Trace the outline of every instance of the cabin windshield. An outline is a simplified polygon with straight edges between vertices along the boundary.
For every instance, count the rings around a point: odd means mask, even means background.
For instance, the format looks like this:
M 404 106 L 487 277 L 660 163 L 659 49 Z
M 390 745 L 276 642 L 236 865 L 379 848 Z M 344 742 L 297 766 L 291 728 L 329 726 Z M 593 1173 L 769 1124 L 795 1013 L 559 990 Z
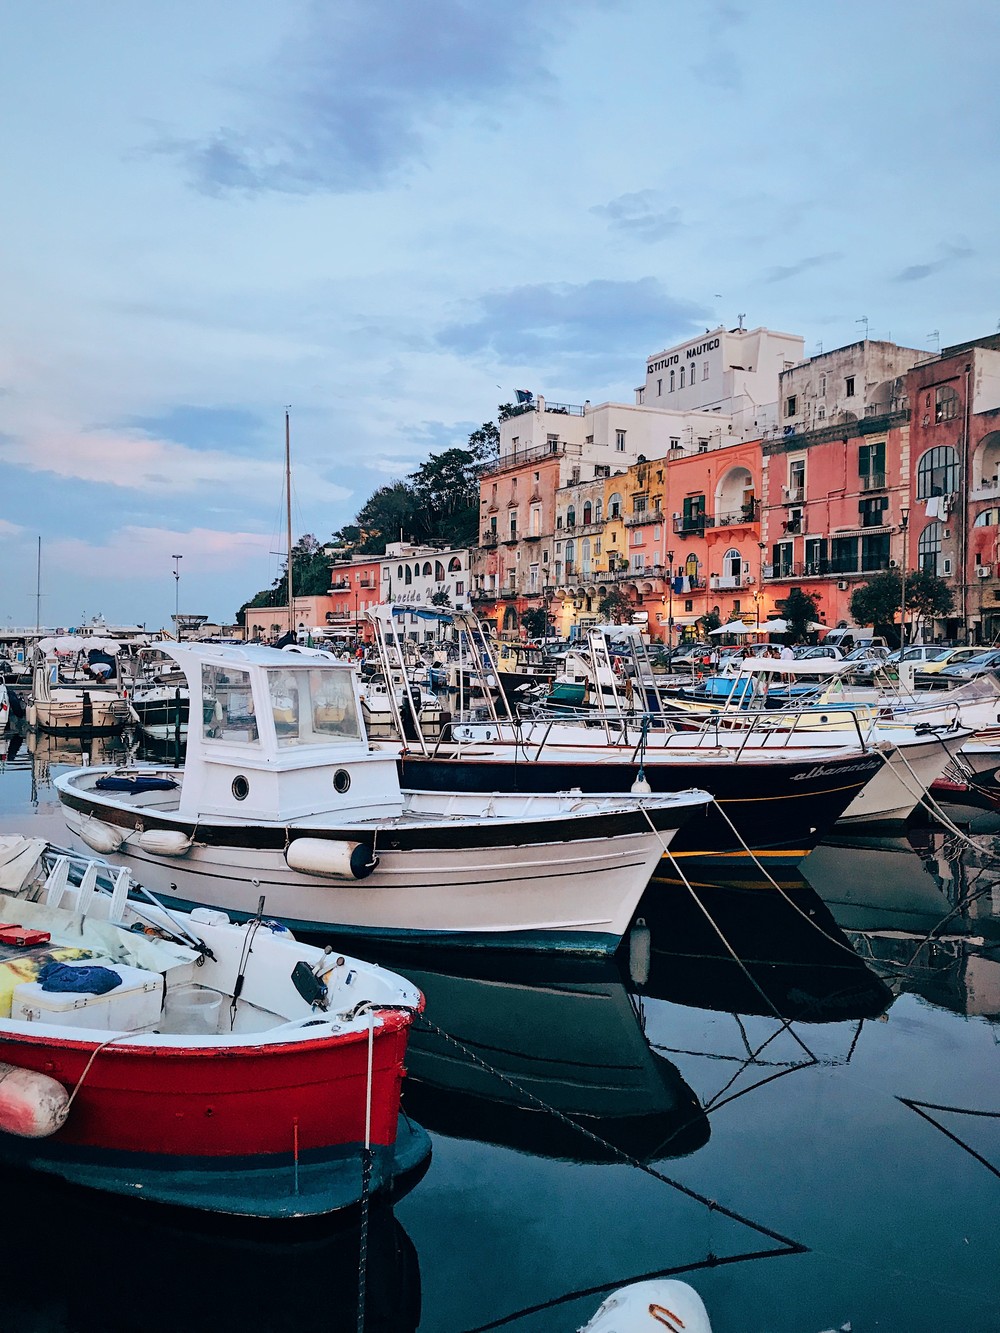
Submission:
M 268 685 L 278 746 L 325 744 L 338 741 L 359 741 L 362 735 L 350 669 L 299 669 L 267 670 Z
M 206 739 L 259 744 L 257 721 L 254 710 L 250 676 L 247 672 L 214 665 L 202 664 L 203 720 L 203 735 Z

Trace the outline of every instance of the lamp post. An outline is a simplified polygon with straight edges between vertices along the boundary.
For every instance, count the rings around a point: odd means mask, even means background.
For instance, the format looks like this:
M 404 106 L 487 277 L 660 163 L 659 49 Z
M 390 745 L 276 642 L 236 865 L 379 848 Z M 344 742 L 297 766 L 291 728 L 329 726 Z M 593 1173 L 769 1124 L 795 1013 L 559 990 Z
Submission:
M 900 512 L 900 522 L 902 542 L 901 587 L 901 652 L 906 646 L 906 602 L 905 598 L 906 588 L 907 553 L 907 529 L 909 514 L 909 508 L 902 508 Z
M 173 554 L 171 557 L 174 562 L 175 594 L 175 628 L 178 642 L 180 639 L 179 612 L 179 563 L 183 557 L 179 554 Z
M 669 652 L 673 650 L 673 616 L 672 612 L 673 602 L 673 570 L 674 550 L 665 551 L 667 562 L 668 586 L 668 632 L 667 639 Z

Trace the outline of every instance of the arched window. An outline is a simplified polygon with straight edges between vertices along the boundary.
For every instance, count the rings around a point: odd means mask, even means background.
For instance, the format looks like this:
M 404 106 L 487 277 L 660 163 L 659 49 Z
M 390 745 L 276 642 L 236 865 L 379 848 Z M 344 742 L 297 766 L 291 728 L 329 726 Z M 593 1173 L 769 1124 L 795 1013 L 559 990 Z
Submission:
M 1000 509 L 993 507 L 984 511 L 977 515 L 974 521 L 974 527 L 995 526 L 1000 524 Z
M 952 446 L 940 446 L 927 451 L 919 460 L 917 475 L 917 500 L 952 494 L 958 489 L 958 454 Z
M 599 497 L 594 503 L 594 522 L 598 523 L 602 521 L 603 511 L 603 500 Z
M 608 500 L 608 519 L 612 520 L 620 518 L 622 514 L 622 498 L 620 494 L 616 492 L 611 495 Z
M 412 582 L 412 576 L 410 566 L 408 565 L 404 567 L 404 583 L 409 586 Z
M 723 560 L 723 574 L 730 578 L 740 579 L 742 570 L 742 558 L 738 549 L 734 548 L 730 548 L 725 553 Z
M 436 582 L 443 582 L 445 577 L 444 567 L 441 561 L 435 561 L 435 568 L 434 577 Z
M 591 573 L 591 540 L 586 537 L 581 540 L 581 575 L 584 577 L 589 577 Z
M 943 525 L 936 521 L 925 526 L 920 535 L 918 543 L 918 566 L 922 571 L 935 575 L 939 574 L 939 568 L 942 539 Z
M 461 559 L 454 555 L 449 561 L 448 568 L 449 572 L 461 572 L 462 568 Z
M 576 514 L 575 507 L 571 505 L 567 508 L 566 521 L 567 527 L 574 527 L 576 522 Z
M 512 606 L 507 605 L 504 613 L 503 626 L 504 630 L 516 630 L 518 626 L 518 617 L 516 609 Z
M 565 543 L 564 553 L 565 565 L 565 571 L 568 576 L 575 572 L 575 542 L 571 540 Z
M 690 553 L 685 557 L 684 568 L 684 576 L 690 579 L 696 579 L 699 574 L 699 560 L 696 553 Z
M 424 577 L 430 577 L 432 574 L 432 568 L 431 564 L 428 560 L 423 566 L 422 573 Z
M 685 386 L 685 368 L 682 366 L 679 371 L 679 387 L 682 388 Z
M 397 571 L 397 577 L 401 579 L 404 577 L 404 569 L 402 565 L 399 565 Z
M 582 517 L 582 521 L 585 526 L 593 523 L 593 507 L 591 501 L 587 500 L 583 506 Z

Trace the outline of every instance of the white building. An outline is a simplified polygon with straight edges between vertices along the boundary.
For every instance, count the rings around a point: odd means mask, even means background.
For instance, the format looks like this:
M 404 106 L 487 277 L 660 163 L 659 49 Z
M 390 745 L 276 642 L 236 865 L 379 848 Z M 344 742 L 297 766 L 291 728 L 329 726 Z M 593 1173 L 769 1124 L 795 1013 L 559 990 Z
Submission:
M 648 408 L 657 407 L 681 411 L 699 410 L 722 413 L 732 419 L 734 437 L 742 439 L 758 438 L 777 423 L 780 375 L 803 360 L 804 342 L 803 336 L 777 332 L 763 327 L 727 329 L 721 326 L 648 357 L 645 383 L 636 390 L 637 402 Z
M 430 610 L 469 610 L 470 604 L 469 550 L 454 548 L 444 549 L 399 542 L 387 545 L 385 554 L 380 561 L 381 603 L 404 607 L 409 606 Z M 414 614 L 404 617 L 405 632 L 411 639 L 431 641 L 440 637 L 435 623 Z

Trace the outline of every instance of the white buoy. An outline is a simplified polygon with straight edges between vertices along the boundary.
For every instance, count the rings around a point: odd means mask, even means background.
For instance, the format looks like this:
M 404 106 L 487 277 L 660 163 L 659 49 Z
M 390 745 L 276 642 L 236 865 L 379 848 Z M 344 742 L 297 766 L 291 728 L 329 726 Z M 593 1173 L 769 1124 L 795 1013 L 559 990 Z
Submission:
M 141 849 L 154 855 L 165 856 L 183 856 L 190 850 L 193 840 L 190 836 L 178 830 L 160 829 L 147 829 L 138 835 L 137 842 Z
M 638 987 L 643 987 L 648 983 L 651 964 L 651 931 L 645 919 L 641 917 L 636 919 L 629 933 L 628 940 L 629 972 L 630 980 Z
M 687 1284 L 673 1279 L 655 1279 L 623 1287 L 606 1298 L 591 1320 L 578 1333 L 662 1333 L 666 1329 L 672 1333 L 711 1333 L 711 1326 L 706 1309 L 697 1292 Z
M 644 774 L 644 770 L 640 768 L 639 773 L 629 790 L 634 794 L 650 794 L 652 789 Z
M 66 1120 L 69 1109 L 69 1097 L 65 1086 L 46 1075 L 0 1062 L 0 1131 L 26 1138 L 42 1138 L 50 1136 L 59 1130 Z
M 116 827 L 95 819 L 89 819 L 82 824 L 79 833 L 82 840 L 93 850 L 103 854 L 113 853 L 119 850 L 124 840 L 124 831 Z
M 338 840 L 301 837 L 292 840 L 285 853 L 285 860 L 290 869 L 318 876 L 346 879 L 364 879 L 378 866 L 378 859 L 365 844 Z

